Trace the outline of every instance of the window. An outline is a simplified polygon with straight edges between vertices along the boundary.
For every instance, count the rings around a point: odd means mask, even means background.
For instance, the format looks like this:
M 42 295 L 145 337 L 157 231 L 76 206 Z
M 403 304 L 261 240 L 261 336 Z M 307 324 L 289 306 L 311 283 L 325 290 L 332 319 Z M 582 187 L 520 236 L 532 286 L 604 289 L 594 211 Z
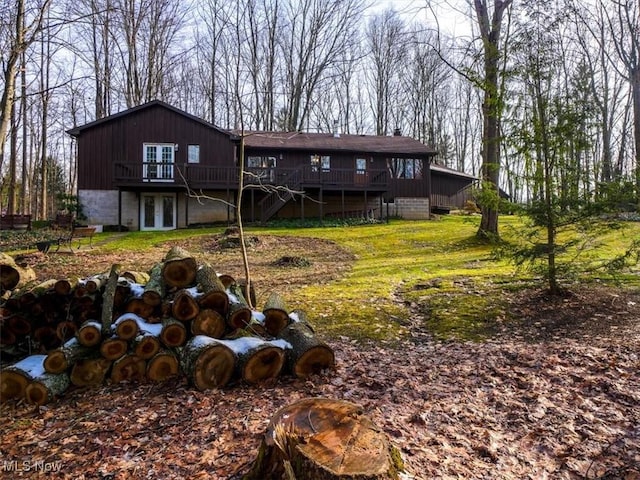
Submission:
M 423 163 L 422 159 L 392 158 L 389 163 L 389 168 L 392 178 L 405 179 L 423 179 Z
M 174 153 L 175 149 L 174 144 L 143 144 L 143 180 L 153 182 L 173 181 L 174 175 Z
M 327 155 L 323 156 L 316 154 L 310 156 L 310 161 L 312 168 L 312 172 L 318 172 L 321 167 L 323 172 L 328 172 L 330 169 L 331 158 Z
M 200 163 L 200 149 L 199 145 L 194 144 L 190 144 L 189 146 L 188 144 L 188 163 L 192 163 L 195 164 Z
M 356 158 L 356 173 L 361 175 L 366 173 L 366 169 L 367 161 L 365 158 Z
M 276 157 L 270 156 L 247 156 L 247 168 L 272 168 L 276 167 Z

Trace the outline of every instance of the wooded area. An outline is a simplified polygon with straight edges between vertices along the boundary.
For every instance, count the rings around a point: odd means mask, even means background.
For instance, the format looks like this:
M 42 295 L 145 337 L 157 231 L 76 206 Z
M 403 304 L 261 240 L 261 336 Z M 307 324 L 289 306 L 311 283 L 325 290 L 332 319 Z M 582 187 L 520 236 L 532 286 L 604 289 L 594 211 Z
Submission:
M 335 356 L 331 348 L 317 337 L 305 314 L 300 311 L 289 311 L 283 298 L 275 292 L 270 293 L 261 312 L 249 307 L 243 286 L 227 275 L 218 275 L 210 263 L 197 264 L 195 258 L 183 249 L 175 246 L 149 273 L 119 272 L 115 265 L 110 271 L 75 282 L 65 279 L 53 279 L 34 286 L 15 278 L 24 272 L 15 269 L 15 263 L 0 270 L 3 288 L 1 357 L 4 363 L 13 358 L 13 363 L 0 371 L 0 400 L 25 399 L 27 403 L 42 405 L 65 392 L 69 386 L 99 386 L 108 379 L 111 383 L 147 380 L 161 382 L 182 372 L 198 390 L 221 388 L 233 381 L 259 384 L 286 373 L 305 378 L 335 366 Z
M 623 204 L 636 203 L 640 186 L 640 49 L 638 4 L 635 0 L 541 1 L 534 2 L 443 0 L 405 11 L 367 9 L 364 1 L 256 1 L 201 0 L 187 5 L 175 0 L 145 0 L 137 3 L 112 0 L 61 2 L 19 0 L 0 10 L 0 46 L 7 55 L 3 56 L 0 137 L 1 211 L 32 214 L 36 220 L 50 218 L 61 207 L 58 195 L 75 193 L 75 151 L 65 130 L 157 98 L 225 128 L 331 131 L 336 118 L 342 132 L 388 134 L 396 128 L 439 149 L 439 163 L 497 182 L 517 203 L 544 196 L 545 188 L 566 201 L 624 192 Z

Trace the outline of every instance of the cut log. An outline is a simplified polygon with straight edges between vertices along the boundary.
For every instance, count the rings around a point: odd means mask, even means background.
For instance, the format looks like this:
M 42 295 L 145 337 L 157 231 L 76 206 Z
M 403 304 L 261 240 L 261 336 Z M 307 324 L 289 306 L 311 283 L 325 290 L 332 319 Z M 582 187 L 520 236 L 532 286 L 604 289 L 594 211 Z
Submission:
M 31 355 L 18 362 L 13 365 L 0 370 L 0 401 L 4 401 L 16 398 L 24 398 L 26 386 L 36 377 L 41 376 L 44 372 L 44 368 L 43 364 L 46 357 L 45 355 Z
M 18 336 L 22 336 L 26 335 L 30 333 L 32 328 L 31 323 L 24 316 L 15 314 L 8 318 L 5 318 L 6 324 L 6 328 L 9 328 L 11 332 Z
M 36 280 L 36 275 L 34 270 L 29 267 L 25 268 L 18 266 L 12 257 L 4 253 L 0 252 L 0 291 L 13 290 Z
M 179 367 L 179 362 L 177 356 L 172 352 L 165 350 L 161 350 L 148 361 L 146 369 L 146 374 L 147 378 L 153 381 L 160 382 L 164 381 L 171 377 L 178 375 L 180 370 Z
M 262 441 L 258 455 L 250 471 L 242 480 L 279 480 L 284 478 L 302 480 L 397 480 L 404 467 L 400 452 L 392 446 L 384 433 L 363 411 L 360 406 L 346 401 L 321 398 L 308 398 L 296 402 L 281 409 L 273 416 Z
M 141 298 L 134 297 L 129 299 L 126 303 L 125 310 L 128 313 L 132 313 L 141 317 L 145 319 L 152 317 L 154 313 L 155 307 L 146 302 Z
M 168 347 L 178 347 L 184 345 L 187 339 L 187 332 L 185 324 L 173 318 L 169 317 L 162 320 L 162 329 L 160 335 L 160 339 L 163 344 Z
M 45 351 L 47 351 L 59 347 L 62 343 L 57 334 L 56 329 L 52 327 L 47 325 L 43 325 L 35 329 L 33 336 L 33 340 Z
M 325 343 L 318 339 L 313 331 L 306 323 L 298 322 L 289 324 L 278 336 L 292 345 L 292 349 L 287 350 L 287 365 L 289 371 L 299 378 L 304 378 L 335 366 L 335 356 L 333 350 Z
M 271 341 L 267 341 L 254 337 L 241 337 L 234 340 L 225 341 L 225 344 L 231 348 L 237 356 L 236 365 L 237 376 L 249 384 L 257 384 L 277 377 L 280 373 L 283 367 L 285 359 L 284 349 L 291 346 L 281 340 Z
M 121 274 L 121 277 L 125 278 L 129 280 L 134 283 L 140 284 L 141 285 L 147 285 L 150 279 L 150 274 L 145 272 L 135 271 L 126 271 Z
M 109 278 L 109 274 L 99 274 L 93 276 L 86 279 L 84 285 L 88 293 L 94 293 L 100 291 L 104 287 L 105 287 L 107 283 Z
M 80 359 L 90 357 L 94 355 L 94 350 L 81 344 L 76 337 L 68 341 L 61 347 L 48 353 L 44 362 L 44 368 L 47 373 L 58 374 L 67 370 Z
M 235 354 L 229 347 L 222 342 L 202 335 L 198 335 L 189 340 L 181 350 L 180 361 L 182 369 L 191 383 L 200 390 L 204 390 L 223 387 L 230 381 L 233 375 L 235 366 Z
M 212 266 L 207 263 L 203 263 L 197 271 L 196 280 L 200 290 L 204 293 L 198 298 L 198 302 L 201 308 L 208 309 L 212 309 L 224 316 L 227 315 L 229 304 L 229 298 L 226 293 L 226 288 Z
M 169 287 L 180 288 L 184 288 L 193 286 L 195 282 L 197 267 L 196 261 L 189 252 L 180 247 L 175 246 L 170 249 L 165 258 L 162 270 L 162 277 L 165 283 Z
M 273 336 L 277 336 L 289 323 L 289 313 L 284 299 L 277 292 L 272 292 L 267 299 L 263 308 L 263 313 L 265 317 L 264 321 L 264 325 L 268 333 Z
M 71 369 L 70 380 L 72 384 L 80 387 L 87 386 L 96 386 L 102 384 L 111 365 L 112 361 L 106 359 L 101 357 L 94 357 L 96 358 L 85 359 L 81 359 L 76 362 Z
M 51 401 L 56 397 L 63 394 L 67 390 L 70 385 L 70 381 L 68 373 L 64 372 L 59 374 L 45 373 L 33 379 L 27 386 L 25 390 L 25 399 L 26 403 L 41 406 Z
M 225 320 L 221 314 L 215 310 L 211 309 L 201 309 L 197 316 L 191 321 L 191 333 L 194 335 L 205 335 L 214 338 L 222 338 L 226 330 L 226 324 Z
M 74 337 L 77 331 L 76 323 L 69 321 L 64 321 L 59 323 L 56 327 L 56 334 L 59 339 L 63 342 L 65 342 L 70 339 Z
M 115 321 L 113 325 L 113 330 L 116 336 L 124 340 L 129 340 L 134 338 L 138 335 L 139 331 L 138 323 L 137 323 L 135 314 L 124 314 Z
M 185 322 L 191 320 L 197 316 L 199 312 L 199 306 L 192 294 L 191 290 L 183 289 L 176 294 L 172 306 L 172 316 L 176 319 Z
M 54 285 L 54 292 L 58 295 L 62 296 L 66 296 L 70 295 L 73 287 L 72 281 L 67 279 L 58 279 Z
M 151 270 L 144 288 L 144 292 L 142 295 L 142 300 L 146 303 L 154 307 L 160 305 L 165 294 L 164 291 L 165 290 L 163 277 L 162 276 L 162 264 L 158 263 Z
M 101 324 L 94 320 L 87 320 L 81 325 L 76 334 L 78 339 L 79 343 L 87 347 L 91 347 L 99 344 L 101 340 L 102 336 L 101 331 Z
M 219 279 L 222 284 L 224 285 L 226 291 L 231 285 L 237 283 L 234 277 L 230 275 L 226 274 L 221 274 L 223 275 L 219 275 Z
M 103 297 L 103 302 L 101 318 L 101 331 L 103 335 L 107 335 L 110 333 L 111 325 L 113 319 L 114 301 L 118 284 L 118 272 L 119 266 L 115 264 L 111 267 Z
M 114 336 L 103 341 L 100 346 L 100 352 L 103 357 L 108 360 L 113 361 L 123 356 L 127 351 L 128 346 L 126 341 Z
M 146 368 L 146 361 L 134 354 L 126 354 L 114 361 L 113 364 L 110 378 L 113 383 L 117 383 L 125 381 L 139 381 L 144 380 Z
M 233 330 L 245 328 L 251 322 L 252 312 L 242 292 L 241 287 L 235 283 L 230 285 L 227 291 L 229 299 L 229 314 L 227 318 L 227 323 Z
M 132 342 L 132 351 L 141 358 L 148 360 L 161 350 L 161 345 L 158 337 L 149 333 L 144 333 L 137 336 Z

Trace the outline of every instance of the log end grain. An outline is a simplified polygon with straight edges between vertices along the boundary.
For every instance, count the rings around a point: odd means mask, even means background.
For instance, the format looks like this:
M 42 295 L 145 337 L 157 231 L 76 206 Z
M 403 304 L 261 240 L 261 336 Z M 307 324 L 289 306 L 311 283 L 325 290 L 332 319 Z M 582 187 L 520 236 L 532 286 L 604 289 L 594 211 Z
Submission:
M 280 373 L 283 367 L 285 360 L 285 356 L 284 352 L 281 348 L 273 347 L 266 347 L 257 351 L 248 359 L 244 365 L 242 373 L 242 377 L 245 382 L 252 384 L 257 384 L 277 377 Z
M 161 382 L 179 374 L 179 363 L 177 357 L 170 352 L 163 352 L 161 351 L 148 361 L 146 372 L 147 379 L 157 382 Z
M 228 348 L 220 345 L 216 345 L 208 348 L 201 353 L 196 361 L 194 366 L 193 381 L 194 385 L 200 390 L 205 390 L 224 387 L 231 379 L 234 371 L 235 361 L 235 357 L 232 351 Z
M 292 369 L 295 376 L 299 378 L 306 378 L 312 375 L 320 373 L 325 370 L 335 368 L 335 356 L 333 350 L 329 347 L 325 345 L 318 345 L 305 351 L 296 361 Z

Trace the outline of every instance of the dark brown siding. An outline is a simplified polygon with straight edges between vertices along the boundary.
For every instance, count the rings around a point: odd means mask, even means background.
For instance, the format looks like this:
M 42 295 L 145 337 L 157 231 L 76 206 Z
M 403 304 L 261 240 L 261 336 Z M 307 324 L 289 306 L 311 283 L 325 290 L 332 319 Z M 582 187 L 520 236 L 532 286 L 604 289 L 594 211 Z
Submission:
M 159 105 L 155 105 L 113 119 L 82 131 L 78 138 L 78 155 L 80 159 L 78 167 L 78 189 L 114 189 L 113 174 L 113 164 L 118 163 L 143 163 L 143 143 L 173 143 L 179 146 L 175 159 L 176 165 L 181 166 L 187 162 L 187 144 L 200 144 L 200 166 L 233 166 L 234 146 L 228 135 L 199 122 Z

